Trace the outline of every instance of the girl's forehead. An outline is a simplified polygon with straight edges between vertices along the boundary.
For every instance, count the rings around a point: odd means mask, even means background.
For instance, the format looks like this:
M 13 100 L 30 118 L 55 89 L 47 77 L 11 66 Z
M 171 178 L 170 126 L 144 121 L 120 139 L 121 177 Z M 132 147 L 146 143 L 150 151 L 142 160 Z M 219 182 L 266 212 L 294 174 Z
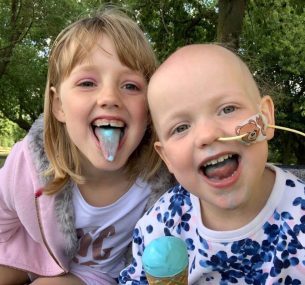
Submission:
M 130 69 L 142 73 L 148 81 L 156 66 L 156 60 L 152 50 L 144 39 L 136 33 L 119 34 L 114 32 L 110 33 L 106 28 L 94 26 L 88 29 L 87 27 L 75 27 L 60 39 L 57 47 L 53 50 L 50 63 L 52 64 L 57 71 L 54 77 L 51 81 L 56 85 L 61 82 L 60 78 L 64 78 L 70 75 L 75 66 L 89 60 L 94 49 L 103 47 L 99 47 L 100 41 L 103 37 L 108 37 L 113 46 L 110 50 L 111 53 L 115 52 L 121 63 Z M 108 47 L 105 48 L 107 53 Z
M 76 66 L 87 62 L 91 64 L 94 60 L 92 56 L 93 52 L 98 48 L 102 48 L 99 45 L 99 41 L 97 36 L 87 34 L 80 37 L 76 36 L 76 37 L 70 39 L 63 48 L 62 51 L 59 64 L 61 70 L 64 75 L 64 77 L 69 76 L 72 71 Z M 102 33 L 98 36 L 102 37 Z

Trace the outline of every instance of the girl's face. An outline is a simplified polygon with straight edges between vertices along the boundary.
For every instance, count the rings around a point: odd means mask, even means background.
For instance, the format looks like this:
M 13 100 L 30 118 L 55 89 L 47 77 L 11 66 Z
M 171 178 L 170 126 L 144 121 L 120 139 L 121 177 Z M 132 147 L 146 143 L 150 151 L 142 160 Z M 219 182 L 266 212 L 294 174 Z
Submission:
M 208 52 L 195 50 L 197 54 L 192 50 L 187 54 L 178 55 L 163 65 L 152 78 L 149 88 L 148 97 L 152 116 L 159 138 L 155 145 L 156 149 L 164 160 L 170 170 L 184 187 L 200 198 L 203 208 L 214 214 L 233 212 L 238 212 L 242 209 L 256 209 L 258 202 L 265 194 L 264 181 L 265 163 L 267 159 L 267 142 L 265 141 L 248 146 L 239 142 L 224 142 L 218 141 L 218 137 L 227 137 L 236 135 L 235 128 L 243 121 L 258 112 L 260 98 L 250 79 L 245 78 L 245 74 L 238 61 L 224 53 L 213 51 L 212 47 Z M 262 111 L 266 116 L 271 124 L 273 123 L 273 106 L 270 98 L 266 97 L 261 102 Z M 268 140 L 274 134 L 268 130 Z
M 89 54 L 87 58 L 73 69 L 69 76 L 62 81 L 59 90 L 52 88 L 54 98 L 52 107 L 55 117 L 61 122 L 65 124 L 69 135 L 72 141 L 77 147 L 84 157 L 83 161 L 86 165 L 82 165 L 85 172 L 90 170 L 92 166 L 98 170 L 113 171 L 121 169 L 126 163 L 129 157 L 137 147 L 141 141 L 146 129 L 148 115 L 146 97 L 147 87 L 147 83 L 144 76 L 139 72 L 132 70 L 121 63 L 117 55 L 116 50 L 112 41 L 107 35 L 103 34 L 98 40 L 96 45 Z M 120 136 L 118 148 L 113 161 L 108 161 L 102 151 L 103 145 L 99 141 L 96 129 L 101 125 L 107 125 L 110 127 L 119 127 Z

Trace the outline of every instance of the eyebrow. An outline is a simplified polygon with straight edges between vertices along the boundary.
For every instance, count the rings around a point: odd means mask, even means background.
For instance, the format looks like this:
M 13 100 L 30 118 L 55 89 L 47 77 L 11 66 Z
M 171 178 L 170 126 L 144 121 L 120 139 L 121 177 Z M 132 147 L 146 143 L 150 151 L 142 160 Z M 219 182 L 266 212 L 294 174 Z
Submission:
M 99 68 L 95 65 L 84 64 L 82 65 L 78 65 L 72 70 L 71 75 L 76 74 L 74 73 L 85 72 L 89 72 L 97 70 Z
M 97 70 L 99 70 L 99 66 L 95 64 L 91 63 L 86 63 L 84 64 L 79 64 L 75 67 L 71 73 L 72 74 L 79 71 L 84 72 L 89 72 Z M 142 72 L 137 70 L 134 70 L 123 64 L 122 65 L 122 69 L 123 73 L 130 74 L 136 74 L 140 76 L 144 76 Z

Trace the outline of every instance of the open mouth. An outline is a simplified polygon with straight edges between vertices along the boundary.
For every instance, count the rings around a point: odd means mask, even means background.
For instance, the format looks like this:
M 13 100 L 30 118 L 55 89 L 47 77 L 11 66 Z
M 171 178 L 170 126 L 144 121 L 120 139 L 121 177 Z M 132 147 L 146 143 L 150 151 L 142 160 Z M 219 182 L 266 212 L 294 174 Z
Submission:
M 209 179 L 210 179 L 214 181 L 218 181 L 232 177 L 238 168 L 239 164 L 239 160 L 240 158 L 238 154 L 228 154 L 221 156 L 216 159 L 211 160 L 205 163 L 204 165 L 200 166 L 200 170 L 203 174 L 205 176 Z
M 104 156 L 108 161 L 114 161 L 119 146 L 122 139 L 124 135 L 126 126 L 124 122 L 116 120 L 99 119 L 95 121 L 92 125 L 93 131 L 99 142 L 102 152 Z

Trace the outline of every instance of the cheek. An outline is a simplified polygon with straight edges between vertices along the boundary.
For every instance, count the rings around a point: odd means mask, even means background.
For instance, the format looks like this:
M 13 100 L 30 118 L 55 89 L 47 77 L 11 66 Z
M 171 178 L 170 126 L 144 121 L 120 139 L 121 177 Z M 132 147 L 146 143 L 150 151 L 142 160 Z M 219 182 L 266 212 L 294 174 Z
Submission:
M 260 141 L 262 142 L 258 142 L 251 145 L 248 147 L 252 147 L 251 150 L 250 155 L 251 153 L 251 159 L 257 164 L 264 165 L 268 155 L 268 146 L 267 141 Z
M 147 122 L 148 118 L 148 107 L 145 100 L 138 102 L 132 106 L 131 107 L 133 111 L 132 111 L 134 115 L 138 120 L 142 120 L 146 122 Z
M 253 144 L 247 147 L 249 148 L 244 155 L 243 155 L 245 159 L 244 162 L 244 168 L 246 173 L 244 175 L 245 179 L 245 183 L 247 182 L 249 186 L 250 187 L 254 185 L 258 182 L 258 177 L 261 177 L 263 174 L 268 155 L 268 145 L 266 141 L 261 141 L 263 142 L 258 142 Z
M 135 104 L 129 108 L 129 111 L 135 126 L 137 126 L 138 130 L 139 131 L 143 130 L 143 135 L 146 130 L 148 122 L 148 109 L 146 103 L 142 102 L 144 103 L 139 104 Z
M 68 115 L 76 116 L 74 115 L 77 114 L 81 114 L 87 111 L 86 105 L 86 101 L 77 100 L 77 98 L 74 99 L 76 100 L 72 100 L 69 98 L 63 98 L 62 103 L 63 111 Z
M 165 151 L 167 160 L 172 172 L 176 175 L 177 179 L 180 175 L 184 176 L 185 173 L 189 171 L 193 172 L 194 171 L 193 167 L 193 163 L 192 154 L 186 150 L 188 149 L 184 146 L 178 143 L 176 144 L 174 143 L 165 147 Z

